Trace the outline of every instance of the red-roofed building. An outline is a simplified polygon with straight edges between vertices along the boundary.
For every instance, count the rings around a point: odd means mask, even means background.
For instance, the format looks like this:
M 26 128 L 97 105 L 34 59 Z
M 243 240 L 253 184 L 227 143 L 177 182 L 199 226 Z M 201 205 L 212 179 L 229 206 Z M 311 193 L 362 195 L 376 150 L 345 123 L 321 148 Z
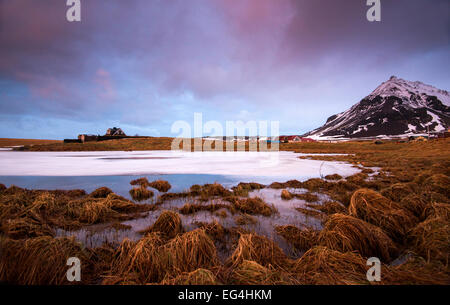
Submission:
M 297 135 L 293 135 L 289 136 L 281 136 L 279 137 L 280 141 L 280 143 L 284 143 L 301 142 L 316 142 L 315 140 L 308 138 L 301 137 Z

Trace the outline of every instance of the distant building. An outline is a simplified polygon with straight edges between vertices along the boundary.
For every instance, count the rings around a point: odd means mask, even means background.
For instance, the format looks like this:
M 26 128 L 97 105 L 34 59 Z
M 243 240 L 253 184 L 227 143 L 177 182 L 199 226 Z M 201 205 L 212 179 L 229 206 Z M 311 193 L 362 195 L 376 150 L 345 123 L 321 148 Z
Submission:
M 297 135 L 292 135 L 288 136 L 280 136 L 279 139 L 280 143 L 287 143 L 304 142 L 316 142 L 316 141 L 310 138 L 307 138 L 301 137 Z
M 82 143 L 94 141 L 96 141 L 98 140 L 98 136 L 94 135 L 81 134 L 79 135 L 78 136 L 78 141 Z
M 126 136 L 126 135 L 122 130 L 121 128 L 114 127 L 112 128 L 108 128 L 106 133 L 105 136 Z

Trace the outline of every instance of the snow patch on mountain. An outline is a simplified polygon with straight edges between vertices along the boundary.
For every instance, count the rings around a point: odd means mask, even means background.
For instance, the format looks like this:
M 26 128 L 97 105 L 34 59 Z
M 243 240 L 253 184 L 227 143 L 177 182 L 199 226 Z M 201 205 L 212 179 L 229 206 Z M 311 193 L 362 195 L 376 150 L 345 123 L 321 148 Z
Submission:
M 405 136 L 413 134 L 423 134 L 429 132 L 439 132 L 447 129 L 450 125 L 450 93 L 418 81 L 413 82 L 405 80 L 393 76 L 376 88 L 373 92 L 349 109 L 341 113 L 331 116 L 324 125 L 304 135 L 317 140 L 325 139 L 329 140 L 341 138 L 360 138 L 384 136 L 390 137 L 395 136 Z

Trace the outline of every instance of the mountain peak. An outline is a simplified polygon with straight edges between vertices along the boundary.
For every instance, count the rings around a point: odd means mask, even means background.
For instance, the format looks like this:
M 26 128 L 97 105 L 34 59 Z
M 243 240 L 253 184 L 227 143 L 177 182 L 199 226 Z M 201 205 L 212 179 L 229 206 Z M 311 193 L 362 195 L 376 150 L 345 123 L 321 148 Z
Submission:
M 395 96 L 405 101 L 414 100 L 424 100 L 424 96 L 436 96 L 445 106 L 450 106 L 450 94 L 446 90 L 442 90 L 430 85 L 425 84 L 419 81 L 410 81 L 399 78 L 395 76 L 391 76 L 386 82 L 384 82 L 373 91 L 367 98 L 372 98 L 376 96 L 386 97 L 389 96 Z M 423 104 L 415 106 L 424 106 Z
M 437 132 L 445 130 L 450 126 L 450 94 L 446 90 L 442 90 L 418 81 L 408 81 L 392 75 L 388 80 L 379 85 L 373 92 L 346 111 L 329 117 L 325 125 L 304 135 L 306 136 L 319 139 L 328 138 L 354 138 L 384 136 L 403 136 L 436 131 Z

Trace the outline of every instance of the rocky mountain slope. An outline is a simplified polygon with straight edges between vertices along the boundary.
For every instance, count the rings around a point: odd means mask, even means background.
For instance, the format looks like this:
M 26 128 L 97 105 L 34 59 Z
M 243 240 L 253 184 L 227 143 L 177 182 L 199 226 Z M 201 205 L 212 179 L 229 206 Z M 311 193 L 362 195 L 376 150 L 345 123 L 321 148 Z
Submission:
M 369 95 L 346 111 L 329 117 L 324 125 L 304 135 L 308 137 L 317 139 L 348 138 L 404 136 L 415 134 L 423 134 L 428 132 L 437 132 L 445 130 L 450 126 L 450 93 L 419 82 L 408 81 L 392 76 L 389 80 L 383 83 Z

